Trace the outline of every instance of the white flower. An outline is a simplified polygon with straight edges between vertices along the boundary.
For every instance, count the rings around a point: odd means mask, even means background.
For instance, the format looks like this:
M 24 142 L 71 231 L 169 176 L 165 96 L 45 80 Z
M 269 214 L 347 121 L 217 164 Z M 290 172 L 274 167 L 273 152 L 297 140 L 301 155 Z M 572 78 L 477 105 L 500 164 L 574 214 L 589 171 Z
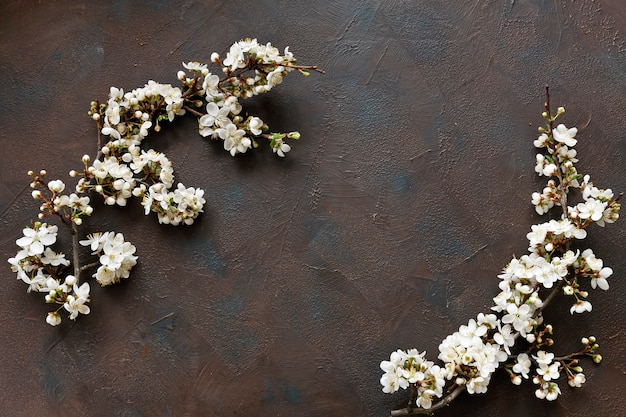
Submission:
M 239 153 L 244 153 L 253 146 L 252 145 L 251 139 L 245 136 L 245 131 L 237 128 L 237 126 L 231 123 L 224 128 L 217 129 L 218 136 L 224 140 L 224 149 L 230 152 L 232 156 L 234 156 Z
M 564 124 L 560 124 L 552 131 L 554 139 L 558 142 L 563 143 L 568 146 L 571 147 L 575 146 L 578 141 L 574 138 L 577 132 L 577 128 L 567 128 Z
M 511 354 L 509 347 L 514 346 L 515 342 L 515 335 L 512 331 L 511 326 L 507 324 L 501 327 L 500 323 L 498 323 L 498 332 L 493 335 L 494 341 L 503 347 L 507 354 Z
M 53 192 L 58 193 L 62 192 L 65 188 L 65 184 L 60 180 L 53 180 L 48 182 L 48 186 L 49 190 Z
M 390 361 L 382 361 L 380 364 L 380 368 L 385 372 L 379 381 L 383 387 L 382 390 L 386 393 L 393 393 L 401 388 L 405 389 L 410 385 L 403 375 L 403 366 L 407 356 L 405 352 L 399 350 L 392 353 L 390 357 Z
M 536 357 L 534 354 L 533 357 L 537 362 L 539 364 L 543 364 L 547 365 L 551 364 L 554 358 L 554 354 L 550 352 L 542 351 L 544 350 L 538 350 Z
M 515 303 L 511 303 L 507 305 L 506 310 L 508 314 L 504 315 L 501 321 L 506 324 L 512 324 L 515 330 L 521 332 L 524 337 L 525 335 L 531 325 L 530 324 L 530 319 L 532 316 L 532 312 L 531 308 L 528 304 L 524 304 L 518 307 Z
M 524 379 L 528 379 L 528 374 L 530 370 L 532 363 L 528 354 L 524 353 L 520 353 L 516 358 L 516 362 L 512 369 L 516 373 L 521 375 Z
M 50 246 L 56 242 L 58 227 L 54 225 L 49 226 L 45 223 L 42 224 L 36 223 L 34 229 L 27 227 L 23 229 L 24 236 L 16 240 L 16 244 L 24 249 L 28 256 L 41 255 L 44 251 L 46 246 Z
M 202 64 L 198 62 L 189 62 L 187 63 L 182 63 L 183 67 L 194 72 L 199 72 L 205 75 L 208 73 L 207 65 L 206 64 Z
M 218 94 L 219 76 L 210 73 L 205 76 L 202 86 L 203 90 L 206 92 L 208 97 L 213 97 Z
M 534 146 L 538 148 L 546 147 L 548 142 L 549 137 L 548 136 L 546 133 L 542 133 L 538 138 L 538 139 L 533 142 Z
M 244 68 L 246 64 L 244 61 L 244 52 L 239 44 L 240 43 L 234 43 L 230 48 L 229 52 L 227 52 L 226 58 L 222 62 L 225 67 L 230 67 L 228 68 L 231 72 L 239 68 Z
M 283 66 L 279 66 L 274 69 L 274 70 L 267 74 L 267 88 L 271 88 L 282 83 L 283 79 L 283 74 L 284 68 Z
M 97 232 L 87 235 L 87 239 L 78 242 L 83 246 L 89 246 L 94 254 L 101 250 L 103 244 L 107 236 L 103 236 L 103 233 Z
M 540 363 L 540 365 L 536 370 L 538 375 L 545 381 L 549 381 L 558 379 L 560 375 L 559 370 L 560 362 L 555 362 L 548 365 L 549 364 Z
M 232 121 L 228 116 L 231 110 L 230 107 L 220 107 L 214 102 L 207 103 L 206 110 L 208 112 L 199 119 L 199 133 L 204 137 L 211 135 L 215 135 L 217 132 L 216 128 L 221 128 L 233 123 Z
M 46 318 L 46 322 L 52 326 L 56 326 L 60 324 L 62 320 L 60 314 L 57 312 L 49 312 Z
M 69 295 L 66 302 L 63 306 L 70 314 L 69 318 L 72 320 L 76 319 L 79 313 L 86 315 L 90 313 L 90 308 L 85 304 L 86 300 Z
M 552 401 L 556 399 L 561 392 L 559 387 L 556 383 L 552 382 L 543 382 L 539 388 L 535 392 L 536 397 L 540 399 L 547 399 L 548 401 Z
M 84 299 L 86 303 L 88 300 L 89 302 L 90 285 L 86 282 L 79 287 L 74 283 L 73 286 L 74 295 L 78 298 Z M 84 313 L 82 314 L 86 314 L 88 313 Z
M 586 381 L 586 376 L 582 373 L 577 373 L 577 374 L 568 378 L 568 384 L 572 387 L 581 387 L 583 383 L 587 382 Z
M 422 391 L 416 401 L 416 405 L 419 407 L 426 409 L 430 409 L 432 406 L 432 400 L 435 393 L 433 390 L 425 389 L 427 390 Z
M 542 264 L 543 265 L 533 267 L 533 272 L 535 276 L 536 281 L 542 284 L 546 288 L 552 288 L 554 283 L 562 279 L 562 277 L 557 272 L 554 266 L 550 263 L 546 263 Z
M 576 313 L 591 312 L 592 310 L 592 306 L 590 302 L 581 300 L 579 300 L 570 308 L 570 312 L 572 315 L 575 311 Z
M 599 271 L 595 272 L 595 275 L 591 279 L 591 286 L 594 290 L 597 287 L 605 291 L 609 289 L 609 285 L 607 281 L 607 278 L 612 275 L 613 271 L 610 267 L 604 267 Z
M 47 265 L 58 266 L 63 265 L 68 266 L 70 263 L 70 261 L 66 259 L 64 254 L 53 251 L 48 247 L 46 247 L 43 254 L 40 259 L 42 263 Z
M 283 142 L 283 139 L 279 138 L 275 140 L 275 141 L 273 149 L 273 152 L 278 154 L 280 157 L 284 157 L 286 153 L 290 151 L 291 149 L 290 145 L 287 144 Z
M 583 203 L 579 203 L 576 207 L 578 211 L 578 217 L 585 219 L 589 218 L 594 221 L 598 221 L 602 219 L 607 203 L 605 202 L 591 198 Z
M 252 117 L 250 120 L 249 125 L 250 130 L 253 134 L 259 136 L 262 132 L 263 122 L 260 118 L 256 117 Z

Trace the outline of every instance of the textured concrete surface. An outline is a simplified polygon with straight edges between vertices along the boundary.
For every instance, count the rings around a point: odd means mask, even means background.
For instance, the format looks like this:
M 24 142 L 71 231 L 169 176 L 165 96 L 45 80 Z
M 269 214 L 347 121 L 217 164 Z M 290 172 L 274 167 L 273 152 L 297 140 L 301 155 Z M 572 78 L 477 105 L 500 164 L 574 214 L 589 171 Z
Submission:
M 207 189 L 205 214 L 192 228 L 159 226 L 154 216 L 144 217 L 137 202 L 124 209 L 98 207 L 88 226 L 102 230 L 119 230 L 136 246 L 140 260 L 129 281 L 115 288 L 93 288 L 92 314 L 54 329 L 43 322 L 48 309 L 39 295 L 27 293 L 6 264 L 0 270 L 4 285 L 0 314 L 0 416 L 381 416 L 404 405 L 406 395 L 381 393 L 379 363 L 398 347 L 417 347 L 435 358 L 439 341 L 487 307 L 497 292 L 497 274 L 513 255 L 526 253 L 528 227 L 538 220 L 529 202 L 531 193 L 544 185 L 534 174 L 534 140 L 541 117 L 544 84 L 551 84 L 554 103 L 568 108 L 564 122 L 579 127 L 579 170 L 590 173 L 596 184 L 625 191 L 626 4 L 622 0 L 376 1 L 119 1 L 5 1 L 0 7 L 0 251 L 4 260 L 16 253 L 15 239 L 38 211 L 28 189 L 27 170 L 47 169 L 51 176 L 67 179 L 67 170 L 80 167 L 80 156 L 96 151 L 96 129 L 86 114 L 91 99 L 105 99 L 111 85 L 130 90 L 151 79 L 174 83 L 182 61 L 208 61 L 211 51 L 224 51 L 235 41 L 248 36 L 292 50 L 303 64 L 319 64 L 327 73 L 304 79 L 293 75 L 270 94 L 244 103 L 245 109 L 262 117 L 274 130 L 300 130 L 303 138 L 283 160 L 264 147 L 237 159 L 198 135 L 195 120 L 187 118 L 151 137 L 149 144 L 172 158 L 178 181 Z M 581 335 L 596 334 L 605 362 L 585 365 L 588 385 L 576 391 L 562 383 L 563 396 L 554 404 L 534 399 L 532 383 L 516 389 L 500 374 L 486 395 L 462 395 L 440 416 L 620 416 L 626 408 L 626 353 L 624 223 L 593 229 L 587 242 L 614 272 L 609 293 L 592 292 L 592 314 L 570 317 L 568 301 L 554 303 L 546 318 L 555 325 L 561 354 L 575 349 Z

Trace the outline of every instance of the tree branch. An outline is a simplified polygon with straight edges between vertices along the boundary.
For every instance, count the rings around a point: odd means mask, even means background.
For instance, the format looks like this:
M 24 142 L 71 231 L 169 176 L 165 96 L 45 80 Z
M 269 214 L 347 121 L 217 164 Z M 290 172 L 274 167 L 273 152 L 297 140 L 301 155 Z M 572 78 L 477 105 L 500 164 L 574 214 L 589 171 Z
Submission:
M 407 408 L 392 410 L 390 415 L 391 417 L 404 416 L 414 415 L 421 414 L 425 414 L 429 415 L 434 413 L 435 411 L 448 405 L 465 390 L 465 386 L 457 386 L 454 390 L 442 398 L 443 399 L 436 403 L 429 409 L 421 408 Z

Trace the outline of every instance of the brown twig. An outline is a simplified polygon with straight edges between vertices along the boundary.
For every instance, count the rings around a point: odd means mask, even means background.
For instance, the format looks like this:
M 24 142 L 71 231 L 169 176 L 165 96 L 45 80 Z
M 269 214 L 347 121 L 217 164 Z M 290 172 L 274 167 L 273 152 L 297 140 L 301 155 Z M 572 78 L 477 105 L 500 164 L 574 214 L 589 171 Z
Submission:
M 435 411 L 448 405 L 465 390 L 465 386 L 457 386 L 455 389 L 445 396 L 444 395 L 443 399 L 436 403 L 429 409 L 421 408 L 407 408 L 392 410 L 390 414 L 391 417 L 404 416 L 414 415 L 421 414 L 425 414 L 429 415 L 434 413 Z

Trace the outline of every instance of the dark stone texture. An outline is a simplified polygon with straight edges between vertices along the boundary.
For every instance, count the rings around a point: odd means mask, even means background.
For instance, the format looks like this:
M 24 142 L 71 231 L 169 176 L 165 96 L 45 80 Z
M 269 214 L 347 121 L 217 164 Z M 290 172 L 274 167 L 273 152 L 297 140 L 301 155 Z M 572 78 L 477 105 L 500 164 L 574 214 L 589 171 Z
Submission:
M 177 181 L 206 189 L 205 213 L 193 227 L 161 227 L 154 216 L 145 217 L 136 201 L 124 209 L 99 206 L 85 229 L 120 230 L 137 248 L 139 263 L 127 283 L 103 290 L 92 282 L 92 314 L 54 329 L 43 322 L 48 309 L 39 294 L 28 294 L 5 263 L 0 344 L 0 416 L 384 416 L 405 403 L 406 393 L 391 395 L 381 393 L 379 364 L 395 348 L 417 347 L 435 358 L 440 340 L 489 306 L 497 290 L 497 274 L 512 256 L 526 253 L 526 232 L 538 218 L 530 204 L 530 194 L 544 184 L 535 177 L 533 140 L 540 123 L 545 83 L 552 85 L 553 103 L 568 108 L 563 122 L 579 127 L 579 167 L 599 185 L 625 191 L 626 4 L 622 0 L 380 1 L 186 1 L 4 1 L 0 7 L 0 217 L 1 254 L 5 260 L 16 253 L 15 239 L 38 211 L 30 196 L 26 171 L 46 168 L 51 178 L 69 179 L 66 172 L 79 167 L 82 154 L 95 154 L 96 130 L 86 114 L 91 99 L 105 100 L 111 85 L 130 90 L 150 80 L 174 83 L 182 61 L 208 61 L 212 51 L 224 52 L 233 42 L 248 36 L 292 50 L 303 64 L 319 64 L 327 73 L 304 79 L 293 74 L 267 96 L 244 101 L 244 109 L 259 115 L 276 131 L 300 130 L 302 138 L 284 160 L 263 147 L 236 159 L 198 135 L 194 118 L 180 120 L 149 138 L 149 145 L 173 159 Z M 626 322 L 623 314 L 626 229 L 623 222 L 591 230 L 587 242 L 614 272 L 609 292 L 592 291 L 593 314 L 570 317 L 568 302 L 556 302 L 546 315 L 556 330 L 561 354 L 576 349 L 580 335 L 597 335 L 604 358 L 602 365 L 585 364 L 588 383 L 578 391 L 562 383 L 563 396 L 554 404 L 534 399 L 532 383 L 516 388 L 500 373 L 486 395 L 462 395 L 440 416 L 620 416 L 626 408 L 625 384 Z

